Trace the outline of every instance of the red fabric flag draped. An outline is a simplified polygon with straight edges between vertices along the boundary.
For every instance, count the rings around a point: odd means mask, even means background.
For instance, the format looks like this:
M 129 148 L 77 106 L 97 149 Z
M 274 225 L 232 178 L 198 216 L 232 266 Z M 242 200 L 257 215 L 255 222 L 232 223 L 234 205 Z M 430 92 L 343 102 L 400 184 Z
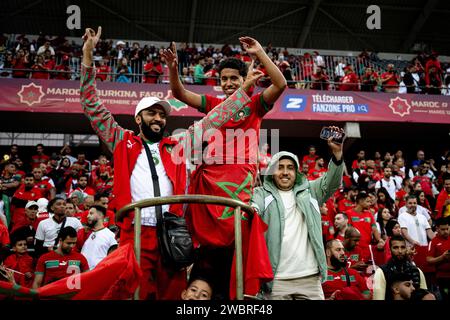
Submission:
M 0 295 L 12 295 L 16 296 L 43 299 L 61 299 L 84 300 L 117 300 L 128 299 L 132 297 L 139 283 L 142 273 L 134 255 L 132 244 L 128 244 L 118 248 L 118 249 L 109 255 L 92 270 L 84 273 L 67 277 L 54 282 L 35 290 L 26 288 L 6 282 L 0 281 Z
M 242 229 L 243 272 L 244 276 L 244 294 L 255 296 L 259 292 L 261 285 L 265 282 L 272 281 L 274 277 L 266 244 L 264 233 L 268 227 L 256 212 L 252 217 L 251 230 L 246 229 L 247 224 L 243 224 Z M 234 256 L 231 272 L 230 285 L 230 299 L 236 299 L 236 256 Z

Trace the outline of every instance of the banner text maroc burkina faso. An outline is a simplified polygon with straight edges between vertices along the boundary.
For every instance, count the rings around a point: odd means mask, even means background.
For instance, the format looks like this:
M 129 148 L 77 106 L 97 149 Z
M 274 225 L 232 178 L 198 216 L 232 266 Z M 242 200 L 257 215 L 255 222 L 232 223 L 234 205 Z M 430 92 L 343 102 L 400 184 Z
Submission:
M 400 94 L 324 91 L 287 89 L 276 103 L 273 109 L 265 118 L 280 120 L 354 121 L 436 123 L 450 124 L 450 96 L 430 95 Z M 0 79 L 0 86 L 2 93 L 0 97 L 0 111 L 18 111 L 60 113 L 82 113 L 79 97 L 79 81 L 51 80 L 9 79 Z M 169 84 L 129 84 L 109 82 L 98 82 L 97 85 L 101 98 L 113 114 L 126 114 L 133 115 L 136 104 L 144 96 L 156 96 L 160 98 L 169 99 L 173 108 L 172 116 L 203 116 L 198 111 L 173 98 Z M 186 88 L 200 94 L 208 94 L 223 97 L 221 87 L 203 86 L 192 86 Z

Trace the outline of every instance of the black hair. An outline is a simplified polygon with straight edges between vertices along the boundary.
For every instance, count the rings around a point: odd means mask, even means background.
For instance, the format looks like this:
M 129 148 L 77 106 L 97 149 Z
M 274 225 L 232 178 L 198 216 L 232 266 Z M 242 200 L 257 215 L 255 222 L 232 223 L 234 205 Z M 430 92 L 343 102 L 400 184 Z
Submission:
M 367 192 L 363 191 L 361 191 L 361 193 L 360 191 L 356 197 L 356 202 L 357 204 L 360 200 L 364 200 L 368 198 L 369 196 L 369 194 Z
M 388 237 L 392 237 L 394 236 L 393 231 L 393 229 L 397 223 L 398 224 L 400 223 L 395 219 L 390 219 L 386 224 L 385 228 L 386 234 Z
M 60 197 L 56 197 L 52 199 L 48 202 L 47 207 L 47 212 L 52 212 L 50 211 L 51 209 L 51 208 L 56 201 L 61 200 L 66 201 L 62 198 Z
M 43 148 L 44 148 L 44 145 L 41 143 L 40 143 L 36 145 L 36 147 L 40 147 L 39 146 Z
M 377 221 L 380 227 L 380 235 L 382 236 L 386 235 L 386 231 L 382 215 L 382 213 L 384 209 L 388 209 L 391 212 L 389 208 L 385 207 L 387 208 L 379 208 L 377 215 L 376 223 Z
M 10 235 L 10 243 L 11 247 L 13 247 L 20 241 L 25 241 L 27 240 L 27 236 L 26 229 L 24 228 L 20 228 L 18 229 Z
M 438 227 L 442 225 L 448 225 L 450 221 L 449 221 L 448 217 L 441 217 L 437 219 L 436 219 L 435 223 L 436 227 Z
M 415 301 L 419 301 L 423 300 L 423 299 L 426 295 L 431 294 L 435 296 L 434 293 L 431 292 L 425 289 L 420 288 L 415 290 L 414 290 L 411 296 L 411 300 Z
M 395 241 L 401 241 L 406 243 L 406 241 L 404 237 L 400 235 L 393 235 L 389 240 L 389 245 L 390 249 L 392 247 L 392 243 Z
M 25 174 L 24 178 L 26 178 L 30 177 L 34 179 L 34 175 L 30 172 L 29 172 Z
M 58 235 L 58 239 L 62 241 L 64 241 L 67 237 L 76 238 L 77 236 L 77 232 L 73 227 L 67 226 L 60 230 L 59 234 Z
M 98 201 L 102 198 L 104 197 L 108 197 L 109 199 L 109 194 L 105 192 L 98 192 L 96 193 L 95 193 L 94 197 L 94 201 Z
M 416 195 L 414 194 L 409 194 L 406 198 L 406 202 L 411 199 L 416 199 L 418 203 L 418 199 Z
M 102 216 L 106 216 L 106 208 L 102 206 L 98 205 L 93 205 L 89 208 L 91 209 L 93 208 L 97 210 L 98 211 L 99 211 L 104 215 Z
M 247 65 L 243 61 L 236 58 L 230 58 L 223 60 L 219 65 L 218 70 L 219 74 L 220 74 L 222 70 L 226 68 L 238 70 L 240 75 L 245 78 L 247 75 L 248 69 Z

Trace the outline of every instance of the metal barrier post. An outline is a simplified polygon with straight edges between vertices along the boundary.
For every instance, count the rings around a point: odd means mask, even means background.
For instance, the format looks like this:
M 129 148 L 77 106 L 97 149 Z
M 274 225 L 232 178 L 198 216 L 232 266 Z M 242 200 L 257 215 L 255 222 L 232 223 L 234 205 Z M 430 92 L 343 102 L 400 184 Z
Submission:
M 235 233 L 235 243 L 236 265 L 236 282 L 237 280 L 236 289 L 236 300 L 243 300 L 243 264 L 242 249 L 241 216 L 242 218 L 241 211 L 241 207 L 237 206 L 234 211 Z
M 135 207 L 134 228 L 134 247 L 136 259 L 139 266 L 141 265 L 141 208 L 137 207 Z M 135 291 L 134 300 L 139 300 L 139 292 L 140 290 L 139 285 Z

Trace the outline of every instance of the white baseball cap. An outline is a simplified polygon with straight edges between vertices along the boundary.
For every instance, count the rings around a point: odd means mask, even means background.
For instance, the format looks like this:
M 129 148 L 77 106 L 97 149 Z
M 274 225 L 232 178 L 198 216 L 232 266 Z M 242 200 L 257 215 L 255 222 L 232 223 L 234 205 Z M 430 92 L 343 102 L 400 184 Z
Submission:
M 35 201 L 28 201 L 25 207 L 27 209 L 33 206 L 35 206 L 39 208 L 39 206 L 37 202 Z
M 169 102 L 165 100 L 162 100 L 156 97 L 143 97 L 139 102 L 136 107 L 135 112 L 135 117 L 143 110 L 151 107 L 154 105 L 159 105 L 163 107 L 165 111 L 167 116 L 170 114 L 171 110 L 171 106 Z

